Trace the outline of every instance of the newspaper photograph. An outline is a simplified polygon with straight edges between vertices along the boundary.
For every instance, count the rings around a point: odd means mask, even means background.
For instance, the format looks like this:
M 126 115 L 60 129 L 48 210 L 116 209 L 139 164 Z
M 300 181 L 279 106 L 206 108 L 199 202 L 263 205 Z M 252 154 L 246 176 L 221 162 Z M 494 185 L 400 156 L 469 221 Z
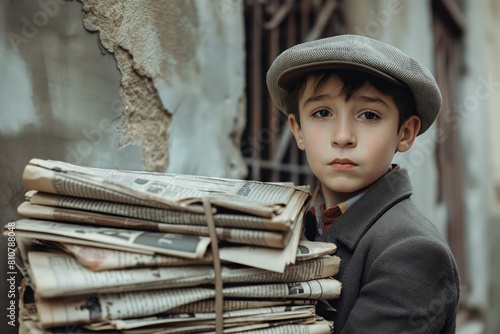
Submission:
M 81 265 L 90 270 L 95 271 L 135 268 L 167 266 L 184 266 L 207 265 L 212 263 L 212 257 L 210 252 L 207 252 L 205 257 L 197 259 L 191 259 L 179 257 L 156 254 L 152 255 L 143 254 L 126 251 L 122 251 L 97 247 L 92 247 L 66 243 L 60 243 L 59 248 L 72 255 Z
M 91 244 L 120 249 L 142 251 L 151 254 L 157 253 L 190 258 L 203 258 L 210 243 L 210 238 L 201 236 L 153 232 L 144 231 L 91 226 L 63 223 L 51 221 L 30 219 L 21 219 L 16 222 L 17 237 L 32 237 L 37 239 L 61 242 L 67 241 L 78 244 L 82 241 L 87 241 Z
M 149 255 L 162 254 L 190 258 L 205 258 L 207 247 L 210 242 L 209 237 L 184 236 L 194 238 L 194 240 L 189 240 L 187 245 L 181 246 L 182 250 L 174 249 L 164 242 L 159 245 L 163 248 L 152 247 L 152 243 L 147 247 L 142 244 L 136 244 L 129 240 L 118 239 L 108 235 L 96 235 L 97 239 L 93 239 L 90 232 L 84 235 L 74 232 L 71 227 L 76 225 L 30 219 L 23 219 L 16 221 L 17 237 L 26 238 L 92 247 L 106 248 L 128 252 L 134 252 Z M 246 246 L 242 245 L 232 246 L 233 244 L 225 245 L 218 250 L 221 261 L 236 263 L 248 266 L 282 273 L 287 266 L 295 263 L 302 224 L 296 224 L 287 245 L 284 249 L 255 246 Z M 93 227 L 81 226 L 82 231 L 90 231 L 96 233 L 95 229 L 99 230 L 99 227 Z M 186 252 L 188 244 L 194 253 Z M 149 233 L 130 230 L 125 230 L 133 233 Z M 131 234 L 127 232 L 124 236 Z M 109 228 L 102 228 L 108 231 Z

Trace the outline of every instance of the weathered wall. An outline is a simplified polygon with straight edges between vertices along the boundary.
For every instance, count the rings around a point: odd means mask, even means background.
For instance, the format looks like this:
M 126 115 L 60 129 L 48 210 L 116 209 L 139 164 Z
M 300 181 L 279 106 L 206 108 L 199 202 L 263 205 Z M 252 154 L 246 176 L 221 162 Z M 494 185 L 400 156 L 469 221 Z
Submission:
M 500 285 L 499 281 L 500 273 L 500 262 L 498 259 L 500 252 L 500 156 L 499 152 L 500 140 L 500 111 L 500 66 L 498 59 L 500 51 L 500 3 L 496 0 L 485 1 L 486 49 L 486 62 L 488 70 L 486 75 L 491 81 L 493 90 L 491 96 L 487 101 L 488 106 L 489 134 L 490 144 L 487 148 L 492 162 L 491 169 L 491 183 L 490 202 L 491 222 L 487 231 L 487 236 L 489 255 L 489 267 L 491 279 L 487 288 L 488 300 L 487 325 L 486 334 L 493 334 L 500 333 L 500 319 L 497 314 L 500 314 Z
M 160 1 L 111 1 L 83 0 L 86 27 L 91 30 L 98 30 L 104 47 L 115 54 L 122 77 L 120 92 L 124 100 L 123 118 L 124 144 L 131 142 L 138 143 L 143 149 L 143 158 L 146 168 L 151 170 L 222 176 L 241 177 L 245 175 L 245 166 L 239 151 L 239 140 L 244 124 L 244 46 L 241 2 L 229 0 L 211 1 L 188 1 L 182 0 Z
M 141 153 L 138 147 L 130 146 L 119 152 L 118 147 L 119 136 L 117 131 L 121 109 L 121 100 L 119 94 L 120 73 L 112 56 L 101 52 L 97 34 L 92 34 L 85 30 L 82 23 L 82 7 L 79 2 L 49 1 L 1 1 L 0 6 L 0 25 L 2 29 L 0 36 L 0 164 L 0 207 L 2 225 L 17 218 L 16 207 L 22 201 L 25 189 L 21 181 L 22 170 L 31 157 L 63 160 L 86 165 L 142 169 Z M 7 304 L 6 268 L 7 252 L 5 239 L 1 238 L 1 309 Z M 4 310 L 0 327 L 2 333 L 16 333 L 7 323 Z
M 488 310 L 489 262 L 489 246 L 487 242 L 490 219 L 489 201 L 492 187 L 489 124 L 488 114 L 490 105 L 489 100 L 496 89 L 498 95 L 500 90 L 493 85 L 486 59 L 487 42 L 486 37 L 486 1 L 469 0 L 465 1 L 464 14 L 467 27 L 467 31 L 464 37 L 464 66 L 459 83 L 458 100 L 460 118 L 459 127 L 464 169 L 465 229 L 465 247 L 467 258 L 468 277 L 470 281 L 466 297 L 469 306 L 483 310 Z
M 236 0 L 204 1 L 87 1 L 41 0 L 25 1 L 10 0 L 0 2 L 0 24 L 3 28 L 0 38 L 0 176 L 0 202 L 1 224 L 17 219 L 16 209 L 23 199 L 25 189 L 21 181 L 22 170 L 30 158 L 56 159 L 89 166 L 125 169 L 166 171 L 237 177 L 244 177 L 246 169 L 239 152 L 239 138 L 244 126 L 244 53 L 243 20 L 241 2 Z M 0 292 L 2 296 L 0 306 L 4 311 L 8 304 L 6 279 L 6 241 L 0 237 L 1 273 Z M 0 324 L 0 333 L 17 333 L 3 320 Z
M 493 0 L 486 0 L 486 48 L 487 56 L 488 76 L 492 82 L 494 90 L 489 101 L 489 134 L 491 143 L 489 152 L 492 160 L 492 178 L 494 189 L 492 196 L 492 207 L 496 215 L 500 215 L 500 156 L 499 152 L 500 138 L 500 132 L 498 128 L 500 124 L 500 114 L 499 110 L 500 102 L 500 65 L 498 61 L 500 53 L 500 23 L 500 2 Z

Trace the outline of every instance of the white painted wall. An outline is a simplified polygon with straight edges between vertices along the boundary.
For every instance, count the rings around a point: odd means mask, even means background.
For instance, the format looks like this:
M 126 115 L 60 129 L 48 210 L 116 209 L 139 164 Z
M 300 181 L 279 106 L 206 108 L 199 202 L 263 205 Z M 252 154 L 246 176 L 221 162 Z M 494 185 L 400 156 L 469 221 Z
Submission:
M 463 158 L 464 177 L 465 221 L 465 246 L 469 281 L 471 282 L 466 295 L 468 306 L 486 309 L 488 300 L 489 268 L 489 246 L 487 242 L 490 219 L 489 203 L 491 191 L 491 179 L 489 121 L 488 117 L 489 101 L 495 91 L 500 92 L 500 86 L 495 87 L 491 81 L 486 59 L 486 1 L 467 0 L 464 11 L 467 30 L 464 36 L 464 59 L 465 67 L 459 85 L 458 103 L 461 120 L 459 128 Z
M 242 2 L 230 0 L 209 1 L 199 0 L 195 2 L 199 18 L 199 26 L 196 33 L 199 40 L 194 57 L 185 65 L 187 78 L 181 78 L 175 74 L 168 81 L 160 80 L 155 83 L 165 107 L 173 113 L 170 131 L 169 153 L 171 157 L 168 168 L 168 172 L 173 172 L 239 178 L 247 176 L 246 165 L 242 157 L 239 146 L 239 139 L 246 123 L 245 116 L 246 101 L 244 96 L 245 80 L 245 59 L 243 13 Z M 238 140 L 233 143 L 232 137 Z

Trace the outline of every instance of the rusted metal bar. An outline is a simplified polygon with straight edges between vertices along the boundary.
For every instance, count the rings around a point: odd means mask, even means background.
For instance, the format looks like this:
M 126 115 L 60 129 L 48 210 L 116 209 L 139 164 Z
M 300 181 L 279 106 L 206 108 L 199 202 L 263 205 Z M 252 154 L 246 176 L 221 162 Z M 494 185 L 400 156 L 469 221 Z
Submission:
M 455 89 L 454 84 L 457 80 L 460 65 L 458 57 L 461 35 L 456 33 L 456 28 L 449 24 L 451 15 L 447 14 L 443 8 L 438 8 L 433 4 L 434 13 L 433 18 L 433 26 L 436 67 L 436 78 L 443 97 L 443 103 L 441 111 L 438 117 L 438 126 L 443 134 L 441 138 L 446 138 L 436 143 L 436 157 L 438 168 L 438 201 L 444 203 L 447 209 L 447 237 L 458 266 L 462 286 L 466 286 L 469 280 L 467 272 L 467 264 L 464 247 L 464 192 L 462 162 L 462 149 L 456 123 L 449 120 L 456 119 L 458 112 L 454 106 L 455 96 Z M 433 3 L 442 2 L 437 0 Z
M 274 108 L 274 104 L 270 98 L 267 99 L 268 105 L 265 112 L 267 117 L 267 122 L 266 126 L 268 130 L 269 147 L 267 159 L 272 159 L 275 154 L 277 143 L 278 135 L 273 127 L 275 118 L 276 117 L 273 112 Z M 269 31 L 268 61 L 265 68 L 269 68 L 275 58 L 279 55 L 280 51 L 280 43 L 281 29 L 273 29 Z M 273 0 L 275 4 L 274 8 L 278 8 L 279 0 Z M 272 178 L 274 179 L 280 176 L 276 176 L 274 172 Z M 279 21 L 283 23 L 283 20 Z M 267 94 L 267 91 L 264 93 Z
M 249 139 L 243 141 L 252 145 L 252 151 L 247 151 L 245 155 L 251 171 L 249 178 L 266 181 L 284 181 L 303 182 L 307 180 L 313 180 L 311 172 L 302 153 L 296 146 L 291 133 L 288 128 L 286 119 L 281 119 L 271 101 L 265 85 L 265 74 L 271 63 L 280 52 L 293 45 L 304 41 L 308 38 L 334 35 L 337 26 L 330 23 L 337 9 L 334 5 L 342 0 L 329 0 L 272 0 L 258 1 L 246 0 L 245 5 L 246 28 L 249 62 L 248 81 L 248 133 Z
M 310 0 L 303 0 L 301 1 L 300 12 L 300 41 L 304 41 L 306 37 L 309 30 L 309 19 L 311 11 L 311 4 Z
M 271 161 L 262 160 L 260 164 L 261 168 L 272 169 L 272 170 L 277 168 L 279 171 L 284 172 L 294 173 L 307 175 L 311 173 L 310 168 L 306 165 L 301 165 L 290 163 L 275 163 Z M 252 163 L 251 159 L 246 158 L 247 163 Z
M 464 33 L 466 29 L 465 19 L 461 11 L 454 0 L 433 0 L 436 4 L 442 11 L 442 15 L 444 15 L 447 22 L 447 26 L 455 30 L 454 32 L 460 34 L 460 35 Z
M 259 3 L 252 7 L 252 16 L 251 65 L 250 79 L 251 83 L 251 137 L 250 144 L 253 145 L 259 140 L 261 132 L 262 114 L 262 97 L 261 92 L 262 78 L 261 67 L 262 69 L 261 54 L 261 48 L 262 34 L 261 30 L 262 14 L 262 8 Z M 259 142 L 257 145 L 252 147 L 251 176 L 252 179 L 257 180 L 261 180 L 260 169 L 261 152 L 262 148 Z
M 264 23 L 263 26 L 264 29 L 271 30 L 276 29 L 288 15 L 294 6 L 294 4 L 295 0 L 286 0 L 286 1 L 279 9 L 271 19 L 270 21 Z
M 306 37 L 305 41 L 309 41 L 314 40 L 320 38 L 322 34 L 329 22 L 333 13 L 337 6 L 337 0 L 328 0 L 323 6 L 320 11 L 319 16 L 314 26 L 311 30 Z

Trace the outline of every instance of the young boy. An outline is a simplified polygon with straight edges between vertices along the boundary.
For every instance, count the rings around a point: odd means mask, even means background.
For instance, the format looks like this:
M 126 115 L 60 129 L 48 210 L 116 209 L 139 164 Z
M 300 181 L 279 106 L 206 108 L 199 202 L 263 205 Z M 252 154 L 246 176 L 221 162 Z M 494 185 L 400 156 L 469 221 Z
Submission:
M 310 210 L 306 216 L 306 236 L 310 239 L 335 243 L 338 247 L 337 254 L 342 260 L 341 269 L 337 278 L 342 282 L 343 288 L 340 299 L 327 302 L 337 310 L 332 317 L 336 333 L 454 333 L 459 296 L 459 279 L 456 264 L 447 244 L 436 229 L 416 207 L 410 198 L 412 191 L 407 171 L 391 163 L 395 153 L 409 150 L 416 137 L 426 131 L 436 118 L 441 105 L 441 95 L 432 74 L 415 60 L 390 45 L 361 36 L 344 35 L 296 45 L 285 51 L 274 62 L 267 73 L 267 84 L 272 98 L 279 110 L 287 114 L 290 127 L 299 148 L 305 151 L 311 169 L 319 181 L 313 197 Z

